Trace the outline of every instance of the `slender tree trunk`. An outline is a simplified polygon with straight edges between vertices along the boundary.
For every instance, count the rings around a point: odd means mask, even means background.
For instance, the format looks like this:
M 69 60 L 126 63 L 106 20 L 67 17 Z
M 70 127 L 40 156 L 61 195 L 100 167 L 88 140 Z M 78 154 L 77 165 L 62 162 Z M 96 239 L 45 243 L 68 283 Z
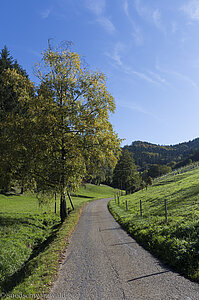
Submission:
M 62 133 L 61 146 L 61 159 L 62 165 L 61 184 L 61 195 L 60 208 L 60 212 L 61 222 L 63 223 L 67 216 L 67 211 L 65 195 L 65 187 L 66 189 L 65 182 L 65 162 L 66 156 L 65 158 L 66 153 L 65 153 L 64 134 L 64 119 L 63 112 L 62 107 L 63 109 L 62 89 L 62 85 L 60 88 L 60 100 L 61 118 Z
M 61 223 L 63 223 L 67 216 L 67 209 L 66 204 L 65 193 L 62 193 L 61 196 L 60 207 L 60 211 Z
M 67 194 L 71 204 L 73 210 L 74 210 L 74 206 L 69 192 L 67 190 Z
M 20 194 L 23 194 L 24 192 L 24 186 L 22 184 Z

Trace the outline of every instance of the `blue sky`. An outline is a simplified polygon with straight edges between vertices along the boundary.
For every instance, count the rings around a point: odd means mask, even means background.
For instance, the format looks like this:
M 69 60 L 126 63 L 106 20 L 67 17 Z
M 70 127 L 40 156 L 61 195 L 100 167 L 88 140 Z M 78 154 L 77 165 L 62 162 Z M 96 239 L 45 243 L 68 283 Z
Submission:
M 86 60 L 91 70 L 100 70 L 106 74 L 108 89 L 115 99 L 117 108 L 115 114 L 110 118 L 115 130 L 121 138 L 126 138 L 123 144 L 131 144 L 132 141 L 139 140 L 160 144 L 173 144 L 194 139 L 199 136 L 199 0 L 81 0 L 0 0 L 0 49 L 7 45 L 13 57 L 26 69 L 32 80 L 36 80 L 33 75 L 33 65 L 41 59 L 41 52 L 47 47 L 49 38 L 53 38 L 55 45 L 64 40 L 72 41 L 74 45 L 73 50 L 79 53 Z

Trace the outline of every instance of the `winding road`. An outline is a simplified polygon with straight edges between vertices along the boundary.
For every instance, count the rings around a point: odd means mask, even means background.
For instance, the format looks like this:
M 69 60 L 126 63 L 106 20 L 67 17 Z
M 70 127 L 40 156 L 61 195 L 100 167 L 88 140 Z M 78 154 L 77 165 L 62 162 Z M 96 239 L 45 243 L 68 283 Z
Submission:
M 54 285 L 48 298 L 49 300 L 56 299 L 79 300 L 120 300 L 124 299 L 135 300 L 158 300 L 162 299 L 167 300 L 179 299 L 184 300 L 199 300 L 199 284 L 193 283 L 162 265 L 160 261 L 155 258 L 148 252 L 138 245 L 135 240 L 126 233 L 114 219 L 109 212 L 107 208 L 108 199 L 103 199 L 89 203 L 84 209 L 77 226 L 71 237 L 70 242 L 65 254 L 65 259 L 61 265 L 58 278 Z

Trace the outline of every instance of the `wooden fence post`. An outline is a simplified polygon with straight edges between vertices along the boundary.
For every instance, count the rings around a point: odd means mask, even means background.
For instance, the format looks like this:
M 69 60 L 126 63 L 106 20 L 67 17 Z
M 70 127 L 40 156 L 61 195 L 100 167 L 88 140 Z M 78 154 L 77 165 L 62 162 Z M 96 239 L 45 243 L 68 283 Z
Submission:
M 128 211 L 128 201 L 126 199 L 126 211 Z
M 119 192 L 117 196 L 118 198 L 118 206 L 120 204 L 119 199 Z
M 140 200 L 140 215 L 142 218 L 142 200 Z
M 167 200 L 165 198 L 165 217 L 166 223 L 168 219 L 167 214 Z
M 57 209 L 56 211 L 57 205 L 56 206 L 57 202 L 56 199 L 57 201 L 56 193 L 55 191 L 55 215 L 56 213 Z

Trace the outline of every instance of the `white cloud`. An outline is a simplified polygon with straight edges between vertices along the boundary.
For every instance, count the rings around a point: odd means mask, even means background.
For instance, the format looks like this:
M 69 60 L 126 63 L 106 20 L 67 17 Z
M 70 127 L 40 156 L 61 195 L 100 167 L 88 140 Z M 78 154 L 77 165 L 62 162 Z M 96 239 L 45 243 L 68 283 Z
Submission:
M 139 46 L 143 45 L 144 41 L 143 35 L 141 30 L 138 26 L 134 24 L 133 27 L 133 29 L 132 36 L 134 40 L 136 45 Z
M 112 34 L 115 30 L 115 26 L 113 24 L 107 17 L 102 16 L 98 18 L 97 21 L 108 33 Z
M 154 24 L 156 27 L 157 28 L 162 31 L 165 32 L 164 26 L 163 26 L 162 22 L 162 18 L 160 10 L 158 8 L 154 9 L 152 9 L 149 7 L 145 5 L 140 1 L 142 0 L 135 0 L 135 7 L 138 14 L 141 17 L 147 21 L 148 21 Z
M 134 110 L 148 115 L 149 114 L 151 113 L 148 112 L 142 107 L 134 102 L 122 102 L 124 103 L 120 104 L 120 106 Z
M 159 10 L 160 9 L 155 9 L 152 13 L 152 18 L 154 22 L 154 23 L 156 26 L 156 27 L 160 28 L 161 26 L 161 14 Z
M 185 14 L 192 20 L 199 21 L 199 1 L 197 0 L 192 0 L 190 1 L 186 4 L 181 7 L 181 10 L 184 11 Z
M 41 59 L 42 54 L 36 51 L 31 48 L 28 48 L 28 52 L 32 54 Z
M 159 118 L 152 113 L 147 110 L 141 106 L 134 102 L 130 102 L 124 101 L 121 103 L 119 103 L 120 106 L 125 108 L 130 109 L 137 112 L 147 115 L 157 120 L 159 120 Z
M 123 66 L 123 64 L 121 60 L 122 53 L 124 52 L 125 47 L 122 43 L 118 42 L 113 48 L 113 49 L 112 53 L 108 52 L 105 53 L 106 56 L 110 58 L 114 61 L 117 67 L 119 66 Z
M 129 18 L 129 5 L 128 0 L 124 0 L 123 7 L 125 13 Z
M 192 79 L 185 75 L 181 73 L 174 71 L 170 71 L 170 74 L 174 75 L 175 77 L 186 82 L 191 85 L 195 88 L 198 88 L 198 86 Z
M 143 44 L 143 37 L 142 32 L 140 28 L 134 21 L 130 15 L 129 8 L 129 4 L 128 0 L 124 0 L 123 4 L 123 8 L 126 15 L 128 19 L 132 25 L 132 36 L 134 40 L 136 45 L 139 46 Z
M 150 83 L 155 84 L 160 84 L 160 83 L 149 76 L 145 73 L 136 71 L 134 69 L 127 66 L 125 66 L 125 72 L 130 75 L 137 75 L 135 76 Z
M 96 20 L 95 21 L 103 27 L 107 32 L 111 34 L 115 32 L 115 27 L 109 18 L 105 16 L 105 14 L 106 0 L 86 0 L 85 4 L 87 8 L 88 9 L 96 16 Z
M 139 16 L 144 17 L 145 17 L 149 14 L 149 10 L 143 5 L 142 5 L 140 0 L 135 0 L 135 6 L 136 10 L 139 15 Z
M 176 71 L 172 70 L 165 69 L 161 68 L 157 63 L 156 65 L 156 69 L 162 73 L 172 76 L 176 79 L 183 81 L 195 88 L 198 88 L 199 86 L 188 76 Z
M 41 11 L 41 16 L 43 19 L 47 19 L 49 16 L 52 10 L 53 9 L 48 9 L 44 10 L 42 13 Z
M 126 64 L 122 61 L 122 58 L 125 54 L 127 47 L 123 44 L 119 42 L 113 48 L 112 52 L 105 53 L 106 56 L 109 57 L 114 64 L 113 66 L 120 69 L 122 72 L 130 76 L 139 78 L 140 79 L 159 86 L 163 84 L 167 84 L 166 80 L 159 75 L 152 72 L 142 72 L 138 71 Z
M 169 85 L 170 85 L 165 78 L 161 76 L 161 75 L 157 73 L 152 71 L 148 71 L 148 72 L 151 76 L 162 84 Z
M 178 29 L 178 27 L 176 22 L 172 22 L 171 25 L 171 31 L 174 35 L 177 31 Z
M 99 16 L 100 15 L 102 15 L 105 9 L 106 3 L 106 1 L 104 0 L 86 0 L 86 7 L 90 10 L 95 14 Z

